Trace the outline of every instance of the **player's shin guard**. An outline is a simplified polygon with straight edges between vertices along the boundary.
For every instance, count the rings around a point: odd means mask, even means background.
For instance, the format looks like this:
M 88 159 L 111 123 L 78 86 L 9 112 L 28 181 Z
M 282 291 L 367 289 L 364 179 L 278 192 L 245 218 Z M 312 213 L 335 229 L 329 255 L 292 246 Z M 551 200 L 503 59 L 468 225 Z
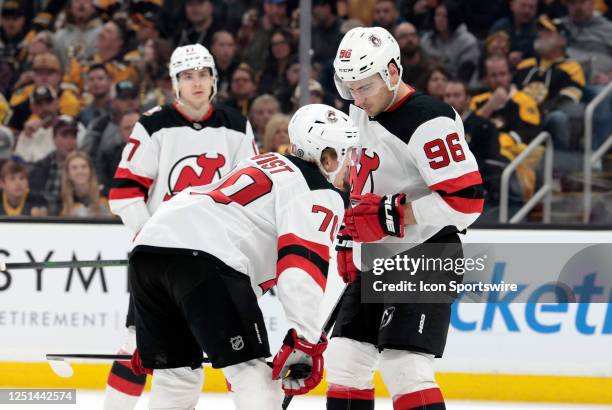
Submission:
M 434 355 L 397 350 L 387 349 L 381 353 L 380 369 L 383 379 L 391 394 L 394 410 L 444 410 L 445 406 L 443 397 L 434 377 Z
M 204 378 L 203 368 L 192 369 L 189 367 L 180 367 L 182 368 L 164 369 L 155 369 L 153 373 L 151 388 L 151 395 L 149 405 L 149 410 L 191 410 L 195 408 L 201 391 Z
M 327 395 L 327 410 L 374 410 L 374 389 L 372 380 L 378 360 L 378 350 L 373 345 L 341 337 L 336 337 L 331 339 L 326 355 L 327 380 L 329 385 Z
M 272 369 L 267 365 L 263 359 L 255 359 L 242 363 L 226 367 L 222 369 L 227 381 L 231 386 L 232 395 L 237 410 L 266 409 L 280 409 L 281 407 L 284 395 L 279 380 L 272 380 Z
M 129 410 L 134 409 L 140 396 L 144 389 L 146 381 L 146 375 L 137 375 L 133 372 L 129 361 L 114 361 L 108 377 L 103 407 L 104 410 Z M 123 346 L 119 350 L 118 354 L 132 354 L 136 347 L 136 342 L 135 329 L 132 327 L 128 327 Z

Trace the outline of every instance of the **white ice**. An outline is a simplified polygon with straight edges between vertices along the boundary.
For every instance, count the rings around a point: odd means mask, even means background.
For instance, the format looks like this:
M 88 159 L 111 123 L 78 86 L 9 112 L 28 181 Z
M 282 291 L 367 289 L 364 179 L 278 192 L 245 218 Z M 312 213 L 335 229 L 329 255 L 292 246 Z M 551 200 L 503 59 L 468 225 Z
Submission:
M 486 409 L 495 410 L 612 410 L 612 406 L 578 405 L 550 404 L 511 403 L 478 402 L 458 401 L 451 401 L 447 403 L 447 410 L 482 410 Z M 24 404 L 14 405 L 0 405 L 0 409 L 29 410 L 93 410 L 102 408 L 103 393 L 99 391 L 79 390 L 77 394 L 77 405 L 54 405 L 50 407 L 46 405 L 28 405 Z M 202 394 L 197 409 L 202 410 L 212 409 L 217 410 L 234 410 L 232 401 L 228 394 Z M 289 407 L 290 410 L 325 410 L 325 398 L 320 396 L 311 397 L 296 397 Z M 390 399 L 378 399 L 376 403 L 376 410 L 392 410 Z M 148 395 L 146 392 L 138 403 L 136 410 L 147 410 Z

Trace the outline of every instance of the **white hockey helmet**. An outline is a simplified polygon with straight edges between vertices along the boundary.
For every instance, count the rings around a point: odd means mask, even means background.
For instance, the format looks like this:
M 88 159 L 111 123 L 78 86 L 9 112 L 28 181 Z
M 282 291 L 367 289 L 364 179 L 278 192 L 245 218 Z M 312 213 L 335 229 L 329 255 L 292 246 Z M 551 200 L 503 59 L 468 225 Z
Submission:
M 332 183 L 350 149 L 359 144 L 358 129 L 348 115 L 330 106 L 323 104 L 310 104 L 302 107 L 295 112 L 289 123 L 288 132 L 290 141 L 293 145 L 293 155 L 310 162 L 315 162 L 328 180 Z M 338 166 L 336 170 L 328 172 L 323 168 L 321 161 L 321 155 L 326 148 L 331 148 L 335 150 L 338 162 Z
M 334 78 L 336 86 L 341 97 L 348 100 L 353 100 L 352 96 L 344 82 L 361 80 L 378 73 L 390 91 L 395 93 L 401 83 L 402 69 L 400 58 L 401 54 L 399 46 L 394 37 L 385 29 L 381 27 L 358 27 L 352 29 L 345 34 L 338 48 L 337 54 L 333 63 L 335 73 Z M 400 80 L 395 86 L 391 86 L 388 64 L 393 61 L 398 68 Z
M 213 79 L 212 91 L 209 99 L 212 101 L 217 91 L 217 79 L 218 77 L 213 57 L 209 51 L 202 44 L 194 44 L 177 47 L 173 52 L 170 59 L 169 72 L 175 92 L 178 101 L 180 98 L 178 84 L 178 76 L 181 72 L 192 69 L 210 68 Z

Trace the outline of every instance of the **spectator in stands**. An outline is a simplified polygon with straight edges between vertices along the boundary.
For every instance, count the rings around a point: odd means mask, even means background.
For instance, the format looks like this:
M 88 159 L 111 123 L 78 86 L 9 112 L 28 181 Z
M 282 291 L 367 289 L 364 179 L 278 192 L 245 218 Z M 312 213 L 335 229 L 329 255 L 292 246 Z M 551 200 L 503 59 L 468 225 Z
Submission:
M 159 39 L 161 35 L 159 27 L 162 25 L 161 18 L 161 9 L 159 5 L 152 1 L 139 1 L 130 3 L 130 12 L 131 28 L 135 35 L 137 43 L 137 50 L 141 57 L 146 43 L 150 40 L 154 40 Z
M 270 118 L 265 128 L 262 144 L 262 152 L 279 152 L 283 154 L 288 153 L 289 142 L 288 131 L 289 117 L 282 114 L 273 114 Z
M 249 49 L 248 48 L 252 42 L 259 28 L 259 20 L 257 9 L 248 9 L 243 15 L 241 21 L 241 25 L 237 32 L 236 37 L 237 48 L 239 53 L 239 61 L 245 61 L 247 57 Z
M 256 97 L 251 106 L 249 118 L 252 126 L 256 141 L 260 146 L 262 143 L 263 135 L 267 124 L 272 115 L 280 113 L 280 105 L 278 101 L 274 96 L 268 94 L 264 94 Z
M 538 0 L 510 0 L 511 17 L 502 17 L 491 26 L 489 33 L 494 33 L 500 31 L 506 32 L 510 37 L 511 48 L 509 58 L 512 66 L 516 65 L 521 60 L 535 56 L 533 45 L 537 35 L 536 15 L 538 4 Z
M 42 85 L 35 88 L 29 97 L 30 110 L 33 115 L 25 124 L 23 130 L 19 135 L 15 149 L 15 154 L 22 160 L 29 163 L 35 162 L 46 156 L 55 149 L 53 142 L 53 125 L 58 115 L 59 107 L 57 95 L 54 89 L 46 85 Z
M 258 81 L 258 94 L 274 93 L 281 87 L 284 81 L 284 76 L 285 70 L 289 64 L 295 51 L 295 48 L 292 39 L 291 33 L 287 30 L 275 30 L 271 37 L 270 48 L 264 68 Z
M 533 46 L 540 57 L 527 59 L 518 64 L 516 73 L 513 81 L 517 87 L 536 101 L 544 117 L 544 128 L 551 133 L 555 141 L 556 148 L 568 150 L 574 147 L 579 135 L 583 112 L 582 107 L 578 104 L 582 96 L 582 89 L 585 84 L 585 77 L 581 65 L 573 60 L 567 58 L 565 53 L 566 41 L 564 35 L 565 29 L 562 23 L 553 21 L 544 15 L 538 19 L 538 38 Z M 576 121 L 569 120 L 574 117 Z
M 198 43 L 203 45 L 209 49 L 213 34 L 221 28 L 217 22 L 213 19 L 214 7 L 213 0 L 186 0 L 184 4 L 186 23 L 177 35 L 175 43 L 177 47 L 185 45 Z
M 485 192 L 485 211 L 478 220 L 482 222 L 496 222 L 498 218 L 499 201 L 501 174 L 510 161 L 501 154 L 498 132 L 493 124 L 488 120 L 479 116 L 469 109 L 470 96 L 464 82 L 451 79 L 447 84 L 445 90 L 444 101 L 451 105 L 462 117 L 465 133 L 470 149 L 477 160 L 483 181 Z M 522 190 L 517 178 L 512 178 L 510 189 L 510 203 L 513 208 L 519 207 L 522 202 Z
M 424 35 L 421 41 L 422 46 L 435 58 L 441 63 L 450 74 L 459 78 L 466 82 L 475 81 L 477 76 L 477 67 L 480 53 L 477 40 L 467 29 L 464 23 L 459 4 L 455 1 L 443 1 L 435 8 L 434 29 Z
M 512 78 L 508 61 L 504 56 L 493 56 L 485 60 L 485 82 L 488 88 L 486 92 L 473 97 L 470 103 L 470 108 L 480 116 L 491 120 L 501 134 L 512 134 L 514 140 L 518 140 L 527 144 L 531 142 L 541 130 L 541 120 L 537 102 L 530 96 L 519 90 L 511 83 Z
M 59 114 L 58 110 L 59 106 L 57 95 L 54 89 L 43 84 L 42 86 L 36 87 L 30 95 L 29 101 L 32 114 L 31 118 L 26 122 L 23 130 L 19 135 L 15 149 L 15 155 L 25 162 L 32 163 L 40 160 L 54 150 L 53 135 L 53 126 Z M 83 141 L 85 130 L 83 126 L 79 123 L 79 142 Z
M 68 116 L 62 115 L 55 122 L 53 129 L 53 141 L 56 149 L 39 161 L 34 164 L 31 174 L 31 189 L 35 194 L 39 195 L 44 199 L 49 215 L 58 215 L 61 209 L 61 181 L 64 162 L 70 152 L 77 150 L 77 138 L 78 126 L 76 120 Z
M 90 67 L 89 71 L 87 74 L 87 88 L 92 97 L 92 101 L 88 106 L 81 110 L 79 119 L 82 124 L 87 127 L 92 120 L 99 116 L 110 112 L 110 96 L 112 85 L 111 78 L 106 68 L 103 64 L 98 64 Z
M 314 24 L 312 31 L 312 39 L 313 61 L 321 63 L 325 65 L 333 60 L 342 36 L 340 32 L 341 21 L 337 14 L 337 2 L 333 0 L 314 0 L 312 7 L 312 16 Z
M 4 161 L 10 159 L 13 155 L 15 138 L 13 133 L 11 129 L 6 126 L 0 125 L 0 167 Z
M 62 206 L 60 216 L 69 217 L 111 217 L 107 199 L 100 195 L 100 188 L 92 160 L 87 154 L 81 151 L 72 151 L 65 159 L 62 172 L 61 192 Z
M 230 89 L 230 99 L 225 103 L 237 109 L 245 116 L 249 114 L 252 102 L 255 97 L 257 91 L 253 72 L 250 66 L 245 63 L 241 63 L 233 73 Z
M 31 114 L 29 98 L 32 92 L 36 87 L 45 86 L 51 87 L 59 98 L 59 113 L 78 117 L 80 110 L 80 102 L 76 93 L 72 90 L 61 87 L 62 75 L 61 65 L 59 59 L 55 54 L 49 53 L 43 53 L 37 55 L 32 62 L 32 67 L 33 73 L 32 78 L 33 84 L 26 85 L 20 89 L 14 91 L 10 101 L 11 107 L 13 107 L 14 112 L 8 126 L 16 130 L 21 130 Z
M 134 126 L 138 120 L 140 116 L 139 112 L 134 110 L 126 110 L 121 116 L 119 120 L 119 133 L 121 137 L 121 142 L 117 144 L 108 146 L 101 150 L 99 161 L 95 162 L 96 171 L 102 190 L 102 194 L 107 197 L 111 184 L 114 175 L 121 158 L 123 150 L 130 136 Z
M 489 35 L 485 40 L 485 57 L 496 56 L 505 56 L 509 57 L 510 51 L 510 36 L 504 31 L 498 31 Z M 516 65 L 520 60 L 516 62 L 508 61 L 512 66 Z
M 431 70 L 435 63 L 431 58 L 423 49 L 420 45 L 420 40 L 416 29 L 414 25 L 407 22 L 402 22 L 395 28 L 394 35 L 400 48 L 401 54 L 401 63 L 403 67 L 402 80 L 419 90 L 424 90 L 426 83 L 425 77 Z
M 309 100 L 308 104 L 319 104 L 324 103 L 324 99 L 325 96 L 324 91 L 320 83 L 310 78 L 308 87 L 309 91 Z M 293 104 L 292 114 L 300 108 L 301 91 L 299 83 L 296 87 L 291 100 Z
M 449 75 L 445 68 L 441 66 L 434 66 L 427 74 L 425 78 L 425 89 L 421 91 L 423 91 L 427 94 L 438 99 L 443 100 L 444 98 L 444 93 L 449 79 Z
M 212 38 L 210 51 L 214 58 L 217 71 L 217 96 L 220 101 L 227 101 L 230 97 L 230 93 L 231 77 L 239 63 L 236 58 L 236 43 L 232 34 L 224 30 L 215 32 Z
M 415 26 L 419 32 L 424 32 L 433 29 L 433 25 L 435 10 L 439 3 L 437 0 L 399 0 L 398 4 L 399 4 L 400 15 L 404 17 L 408 21 L 415 25 Z
M 102 21 L 97 15 L 94 5 L 94 0 L 70 0 L 66 15 L 66 25 L 57 31 L 53 36 L 53 48 L 54 52 L 59 58 L 63 67 L 67 67 L 71 58 L 75 58 L 79 61 L 91 60 L 95 52 L 95 45 L 96 37 L 101 29 L 102 25 Z
M 287 0 L 264 0 L 263 8 L 264 13 L 259 22 L 257 30 L 253 36 L 250 43 L 246 45 L 246 49 L 244 57 L 246 62 L 251 66 L 255 73 L 260 73 L 268 56 L 272 34 L 279 29 L 285 29 L 289 27 L 289 21 L 287 4 Z
M 595 13 L 595 0 L 567 0 L 568 17 L 561 19 L 568 31 L 568 45 L 567 52 L 569 57 L 581 63 L 588 73 L 587 78 L 588 83 L 584 88 L 583 100 L 589 103 L 612 79 L 612 22 L 601 15 Z M 608 96 L 597 108 L 594 114 L 593 137 L 593 148 L 597 149 L 612 132 L 612 97 Z
M 26 12 L 23 6 L 17 0 L 5 0 L 2 5 L 0 24 L 0 55 L 3 61 L 7 63 L 12 75 L 19 69 L 19 61 L 23 58 L 19 55 L 23 53 L 25 44 L 24 39 L 27 31 Z
M 171 80 L 168 73 L 168 63 L 173 50 L 173 44 L 168 40 L 160 38 L 146 40 L 142 53 L 142 57 L 138 63 L 140 90 L 141 95 L 145 96 L 143 101 L 147 101 L 142 105 L 162 105 L 167 102 L 171 102 L 173 98 L 168 98 L 164 85 L 159 82 L 163 79 L 167 79 L 171 89 Z
M 100 156 L 103 151 L 108 149 L 123 142 L 119 133 L 119 120 L 124 112 L 131 110 L 138 110 L 140 107 L 139 92 L 137 87 L 131 80 L 126 80 L 118 83 L 113 87 L 111 97 L 111 112 L 100 116 L 91 122 L 89 126 L 83 143 L 80 148 L 89 155 L 97 164 L 100 160 Z
M 159 67 L 158 71 L 153 76 L 153 80 L 154 88 L 151 90 L 144 96 L 141 111 L 145 112 L 157 106 L 173 103 L 175 96 L 168 68 L 166 67 Z
M 392 33 L 397 24 L 401 23 L 403 20 L 400 16 L 395 0 L 376 0 L 374 11 L 374 20 L 373 25 L 383 27 L 388 31 Z
M 65 78 L 68 83 L 82 91 L 84 86 L 83 79 L 91 66 L 94 64 L 104 64 L 111 77 L 114 84 L 127 79 L 135 80 L 137 77 L 137 72 L 135 67 L 125 60 L 126 44 L 127 39 L 126 29 L 123 23 L 118 20 L 111 20 L 104 24 L 96 37 L 95 55 L 92 62 L 80 62 L 76 59 L 72 58 L 68 67 Z
M 0 216 L 46 216 L 47 212 L 44 201 L 29 190 L 28 172 L 25 166 L 13 160 L 7 160 L 0 168 L 0 187 L 1 191 Z

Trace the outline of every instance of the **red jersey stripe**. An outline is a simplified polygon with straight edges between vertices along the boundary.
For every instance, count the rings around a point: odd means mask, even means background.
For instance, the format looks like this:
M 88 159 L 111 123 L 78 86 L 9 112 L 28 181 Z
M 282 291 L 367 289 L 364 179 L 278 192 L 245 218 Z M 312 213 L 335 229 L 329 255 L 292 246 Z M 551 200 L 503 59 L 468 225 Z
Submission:
M 144 198 L 145 196 L 144 192 L 139 188 L 131 187 L 129 188 L 114 188 L 110 190 L 109 195 L 109 200 L 127 199 L 136 198 Z
M 317 254 L 324 260 L 329 262 L 330 256 L 329 247 L 318 243 L 301 238 L 294 234 L 286 234 L 279 237 L 278 242 L 278 251 L 287 246 L 294 245 L 300 245 Z
M 324 292 L 326 284 L 326 277 L 317 266 L 310 261 L 300 256 L 291 254 L 284 257 L 277 262 L 277 277 L 281 275 L 286 269 L 294 267 L 302 270 L 309 274 L 313 279 L 321 288 Z
M 146 177 L 134 174 L 129 169 L 125 168 L 117 168 L 114 178 L 130 179 L 137 182 L 147 189 L 153 184 L 154 180 L 151 178 Z
M 479 171 L 474 171 L 455 178 L 445 180 L 437 183 L 428 187 L 434 191 L 443 191 L 448 194 L 459 191 L 465 188 L 470 186 L 482 184 L 482 179 Z

